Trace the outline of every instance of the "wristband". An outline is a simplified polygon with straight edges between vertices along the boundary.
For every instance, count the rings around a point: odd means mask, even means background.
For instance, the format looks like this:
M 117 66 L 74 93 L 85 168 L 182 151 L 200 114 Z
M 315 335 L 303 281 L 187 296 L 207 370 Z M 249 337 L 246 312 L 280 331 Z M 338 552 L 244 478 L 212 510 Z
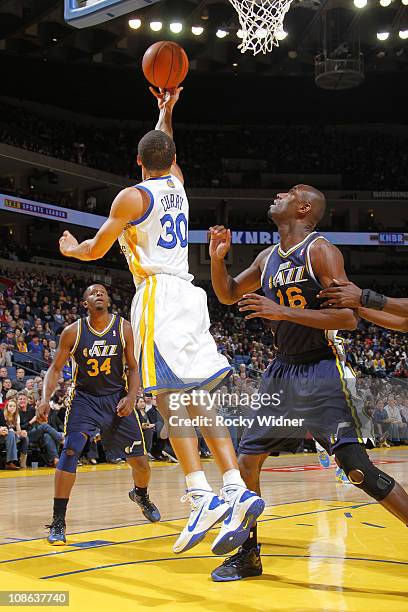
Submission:
M 366 308 L 377 310 L 382 310 L 386 304 L 387 298 L 383 295 L 369 289 L 363 289 L 361 297 L 361 305 Z

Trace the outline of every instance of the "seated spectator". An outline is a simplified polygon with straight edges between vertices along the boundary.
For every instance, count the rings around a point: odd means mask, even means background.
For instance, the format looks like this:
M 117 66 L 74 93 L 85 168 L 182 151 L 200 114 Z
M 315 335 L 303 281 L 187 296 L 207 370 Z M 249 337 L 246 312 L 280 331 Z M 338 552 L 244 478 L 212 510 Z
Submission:
M 27 395 L 23 392 L 19 392 L 17 399 L 17 403 L 20 414 L 21 428 L 28 432 L 29 442 L 33 444 L 38 444 L 44 448 L 48 465 L 56 467 L 58 460 L 58 447 L 64 440 L 64 435 L 57 431 L 46 422 L 43 421 L 43 415 L 39 415 L 34 407 L 29 405 Z
M 3 414 L 9 429 L 10 430 L 14 431 L 16 438 L 17 446 L 20 446 L 20 468 L 24 469 L 27 467 L 28 443 L 28 438 L 27 431 L 20 428 L 20 419 L 16 399 L 9 399 L 6 403 Z
M 386 366 L 384 358 L 382 357 L 381 356 L 379 352 L 378 351 L 375 355 L 374 359 L 372 361 L 372 365 L 374 374 L 381 377 L 385 377 L 386 375 Z
M 28 393 L 29 392 L 34 390 L 34 379 L 30 378 L 26 380 L 25 383 L 24 391 Z
M 6 366 L 2 366 L 1 368 L 0 366 L 0 380 L 2 380 L 6 378 L 8 378 L 8 371 Z
M 0 366 L 3 367 L 12 367 L 12 355 L 11 351 L 8 350 L 7 345 L 6 343 L 1 343 L 0 346 Z
M 146 447 L 146 451 L 150 454 L 152 446 L 153 436 L 153 432 L 155 428 L 155 424 L 151 423 L 145 410 L 146 405 L 145 401 L 143 397 L 139 397 L 137 401 L 136 407 L 138 416 L 143 433 Z
M 17 391 L 21 391 L 26 387 L 24 379 L 25 377 L 25 370 L 22 368 L 17 368 L 16 372 L 16 376 L 12 381 L 12 388 L 16 389 Z
M 18 470 L 20 469 L 17 463 L 18 459 L 17 446 L 17 442 L 15 433 L 13 430 L 9 430 L 2 410 L 0 410 L 0 449 L 5 446 L 6 450 L 6 458 L 5 469 L 10 470 Z
M 28 352 L 28 348 L 24 338 L 20 337 L 16 342 L 17 351 L 21 353 L 26 353 Z
M 42 357 L 43 345 L 42 347 L 39 336 L 37 334 L 33 334 L 31 341 L 28 344 L 28 351 L 34 355 L 40 358 Z
M 10 390 L 11 388 L 11 382 L 10 378 L 3 378 L 2 387 L 2 392 L 4 398 Z
M 57 390 L 51 398 L 50 403 L 50 412 L 48 418 L 48 422 L 56 431 L 63 432 L 64 430 L 64 421 L 66 412 L 65 403 L 65 396 L 63 391 Z
M 388 425 L 388 429 L 390 437 L 392 443 L 397 445 L 404 441 L 406 441 L 408 436 L 408 429 L 407 424 L 403 422 L 400 412 L 396 404 L 395 399 L 393 394 L 388 395 L 388 402 L 385 408 L 387 415 L 387 419 L 383 422 Z

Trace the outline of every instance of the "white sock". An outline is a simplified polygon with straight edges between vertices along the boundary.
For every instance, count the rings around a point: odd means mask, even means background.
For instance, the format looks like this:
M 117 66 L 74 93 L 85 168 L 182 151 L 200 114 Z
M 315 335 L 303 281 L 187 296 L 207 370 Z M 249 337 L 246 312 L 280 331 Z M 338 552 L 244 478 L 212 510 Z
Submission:
M 237 486 L 241 486 L 245 488 L 247 488 L 242 478 L 238 469 L 230 469 L 223 474 L 223 485 L 226 486 L 233 485 Z
M 206 491 L 212 491 L 212 487 L 209 484 L 206 478 L 204 471 L 196 471 L 186 475 L 186 484 L 188 490 L 194 489 L 198 489 Z

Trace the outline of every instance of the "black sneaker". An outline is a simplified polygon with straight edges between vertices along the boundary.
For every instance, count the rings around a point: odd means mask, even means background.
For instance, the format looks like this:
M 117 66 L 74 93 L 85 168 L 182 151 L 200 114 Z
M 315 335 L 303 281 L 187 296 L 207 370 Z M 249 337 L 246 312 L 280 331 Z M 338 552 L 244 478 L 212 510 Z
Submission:
M 260 552 L 260 544 L 257 547 L 247 551 L 240 547 L 235 555 L 226 558 L 222 565 L 214 569 L 211 575 L 212 580 L 216 582 L 223 582 L 240 580 L 244 578 L 258 576 L 262 575 L 262 566 Z
M 129 493 L 129 498 L 134 502 L 138 504 L 141 509 L 143 514 L 149 521 L 154 522 L 160 521 L 161 517 L 160 513 L 158 509 L 153 502 L 149 498 L 148 494 L 144 495 L 138 495 L 134 487 Z
M 66 526 L 65 521 L 63 517 L 55 517 L 53 520 L 51 525 L 47 525 L 45 526 L 51 530 L 47 539 L 47 540 L 51 545 L 56 546 L 62 546 L 66 544 L 66 540 L 65 533 Z

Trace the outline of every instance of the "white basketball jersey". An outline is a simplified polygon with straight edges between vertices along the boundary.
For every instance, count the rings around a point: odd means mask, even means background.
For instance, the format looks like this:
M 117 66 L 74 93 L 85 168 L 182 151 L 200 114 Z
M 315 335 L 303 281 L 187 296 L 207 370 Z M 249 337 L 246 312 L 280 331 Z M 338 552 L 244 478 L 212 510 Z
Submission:
M 188 200 L 183 186 L 180 180 L 172 174 L 160 177 L 148 179 L 135 186 L 144 191 L 150 196 L 149 207 L 141 218 L 128 223 L 119 239 L 120 246 L 125 255 L 136 286 L 148 277 L 159 273 L 173 275 L 191 281 L 193 277 L 188 270 L 188 230 L 189 208 Z

